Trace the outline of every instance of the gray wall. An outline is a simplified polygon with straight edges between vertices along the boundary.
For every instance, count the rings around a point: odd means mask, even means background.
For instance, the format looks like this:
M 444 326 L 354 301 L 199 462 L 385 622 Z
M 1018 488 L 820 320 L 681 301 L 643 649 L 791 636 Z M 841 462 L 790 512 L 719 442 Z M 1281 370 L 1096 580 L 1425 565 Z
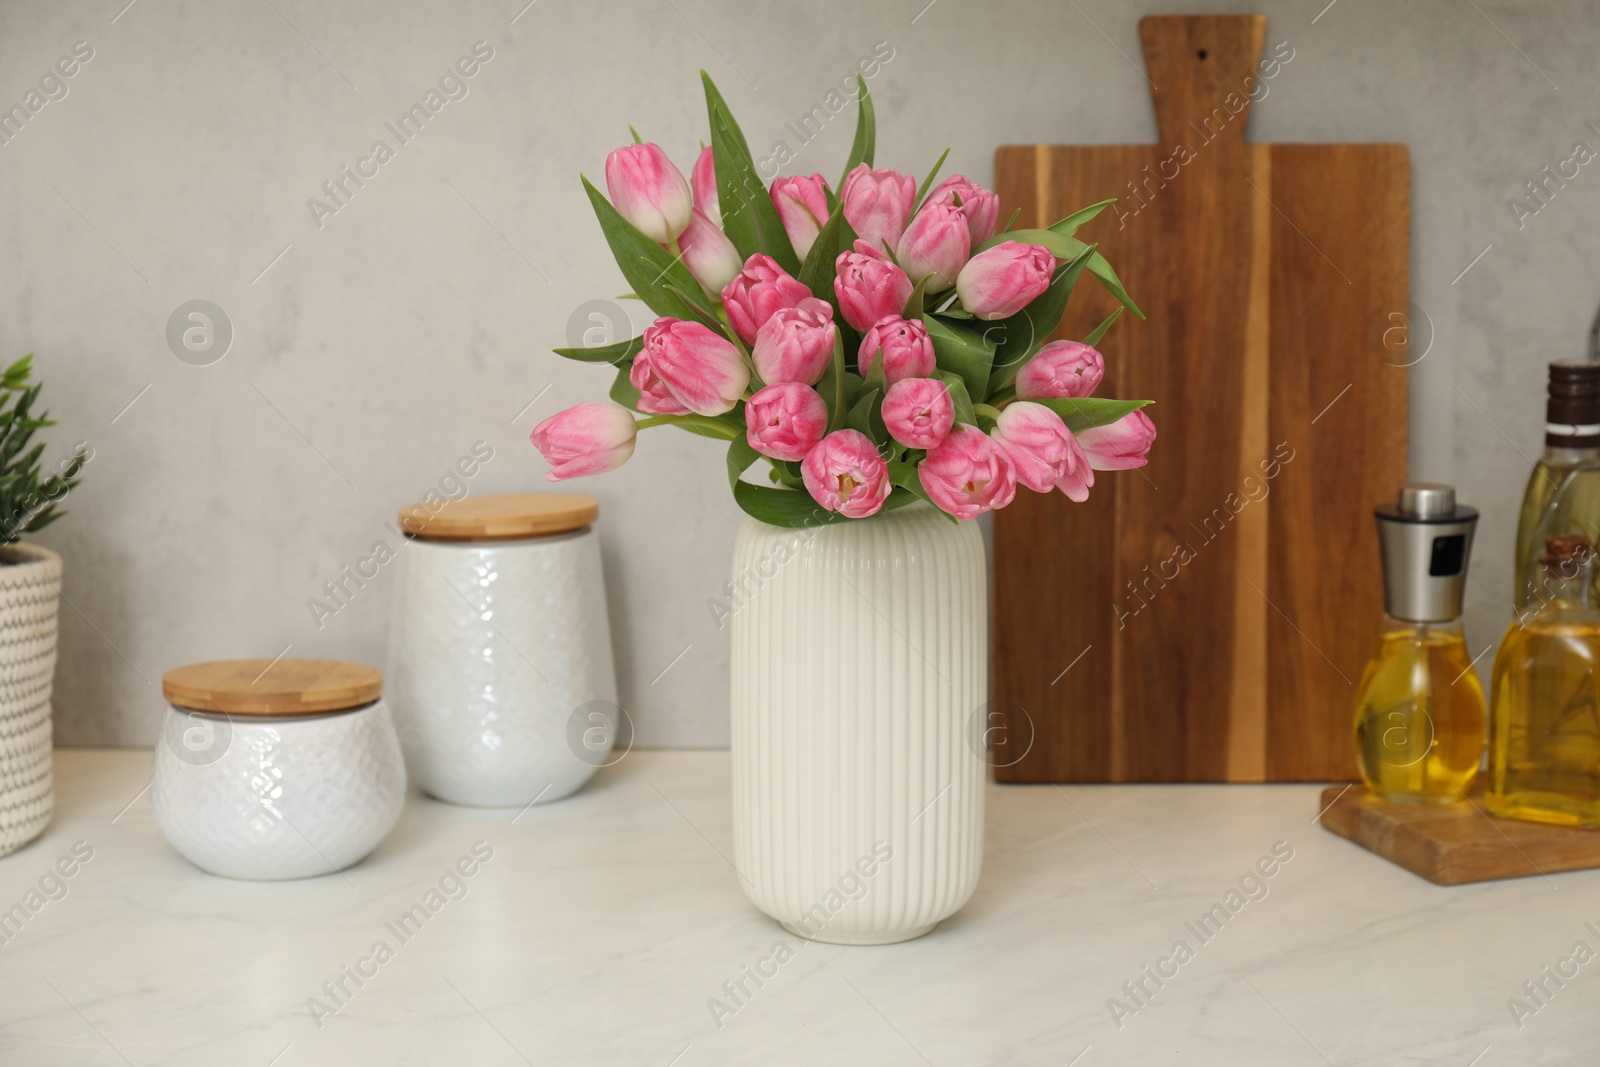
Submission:
M 1486 513 L 1473 572 L 1471 636 L 1479 649 L 1504 626 L 1515 504 L 1541 439 L 1543 362 L 1580 353 L 1596 300 L 1600 167 L 1587 167 L 1520 229 L 1507 201 L 1580 140 L 1600 148 L 1599 5 L 1335 2 L 1159 4 L 1025 0 L 984 4 L 818 0 L 754 5 L 713 0 L 550 0 L 457 4 L 138 0 L 90 4 L 0 4 L 0 104 L 10 107 L 79 40 L 95 54 L 0 154 L 0 356 L 35 351 L 56 417 L 55 453 L 82 439 L 96 451 L 67 519 L 38 538 L 67 557 L 56 731 L 59 744 L 149 744 L 155 735 L 161 671 L 182 662 L 254 653 L 382 660 L 389 592 L 381 576 L 318 629 L 306 604 L 345 565 L 367 554 L 397 507 L 421 496 L 480 439 L 496 456 L 471 482 L 474 493 L 538 488 L 544 468 L 525 438 L 539 418 L 604 390 L 604 374 L 551 357 L 582 302 L 623 291 L 578 184 L 635 125 L 687 168 L 706 133 L 696 71 L 713 73 L 756 146 L 783 139 L 798 153 L 788 171 L 837 173 L 852 133 L 845 117 L 803 147 L 784 130 L 881 40 L 895 52 L 871 83 L 880 116 L 879 162 L 921 173 L 947 143 L 953 169 L 987 183 L 998 143 L 1155 140 L 1136 27 L 1144 11 L 1260 10 L 1296 54 L 1249 119 L 1254 140 L 1407 142 L 1413 151 L 1413 298 L 1431 325 L 1431 350 L 1413 370 L 1412 473 L 1455 482 Z M 643 745 L 726 745 L 727 640 L 705 605 L 721 590 L 736 520 L 716 452 L 699 439 L 655 431 L 623 471 L 578 486 L 600 498 L 623 691 Z M 480 39 L 494 58 L 335 215 L 314 223 L 305 201 L 389 132 L 384 129 Z M 167 346 L 168 317 L 190 299 L 215 301 L 233 323 L 232 349 L 212 366 L 186 365 Z

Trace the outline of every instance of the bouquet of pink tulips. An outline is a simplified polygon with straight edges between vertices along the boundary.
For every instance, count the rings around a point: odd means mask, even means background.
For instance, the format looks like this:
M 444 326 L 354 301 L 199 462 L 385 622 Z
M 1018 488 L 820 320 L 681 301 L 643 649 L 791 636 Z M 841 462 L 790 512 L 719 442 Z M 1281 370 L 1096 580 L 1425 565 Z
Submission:
M 636 339 L 595 348 L 555 350 L 564 357 L 617 367 L 609 402 L 583 402 L 542 422 L 531 435 L 558 480 L 613 470 L 632 456 L 637 430 L 665 424 L 729 443 L 727 466 L 734 497 L 746 513 L 772 525 L 796 527 L 871 516 L 922 499 L 960 520 L 1009 505 L 1018 486 L 1085 500 L 1096 471 L 1141 467 L 1156 433 L 1140 402 L 1093 398 L 1105 366 L 1094 346 L 1123 310 L 1120 306 L 1085 339 L 1051 341 L 1076 282 L 1086 270 L 1140 318 L 1109 263 L 1073 233 L 1113 201 L 1091 205 L 1045 230 L 999 230 L 996 194 L 957 175 L 934 185 L 943 156 L 920 185 L 908 174 L 874 167 L 875 116 L 865 82 L 858 78 L 859 117 L 854 144 L 837 192 L 818 174 L 761 181 L 741 131 L 709 77 L 703 75 L 712 136 L 687 181 L 657 145 L 637 142 L 615 150 L 605 162 L 608 199 L 583 180 L 613 255 L 636 296 L 660 317 Z M 741 477 L 762 458 L 771 466 L 768 486 Z

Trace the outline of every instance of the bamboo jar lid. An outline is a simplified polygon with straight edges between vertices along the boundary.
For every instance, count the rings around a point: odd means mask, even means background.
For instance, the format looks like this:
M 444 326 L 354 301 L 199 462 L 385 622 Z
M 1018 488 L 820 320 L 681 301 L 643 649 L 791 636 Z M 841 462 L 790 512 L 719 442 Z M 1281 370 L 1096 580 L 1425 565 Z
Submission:
M 420 540 L 450 542 L 487 542 L 521 540 L 557 535 L 579 530 L 595 521 L 599 512 L 598 502 L 591 497 L 567 494 L 526 493 L 471 497 L 439 504 L 415 504 L 401 510 L 399 517 L 405 533 Z
M 163 674 L 163 693 L 170 704 L 183 709 L 241 715 L 287 716 L 349 710 L 378 701 L 382 690 L 382 672 L 364 665 L 319 659 L 244 659 L 207 662 L 180 667 Z

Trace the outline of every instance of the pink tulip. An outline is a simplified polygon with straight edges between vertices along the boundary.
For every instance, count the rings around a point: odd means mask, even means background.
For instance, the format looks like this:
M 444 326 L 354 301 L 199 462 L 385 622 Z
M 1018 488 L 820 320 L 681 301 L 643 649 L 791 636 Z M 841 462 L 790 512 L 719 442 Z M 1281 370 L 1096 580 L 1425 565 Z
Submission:
M 658 376 L 673 399 L 694 413 L 707 416 L 719 415 L 734 409 L 749 383 L 749 370 L 738 350 L 732 343 L 700 323 L 661 317 L 643 333 L 643 349 L 636 360 L 647 359 L 650 371 Z
M 976 426 L 962 424 L 954 427 L 941 444 L 930 451 L 917 469 L 920 484 L 939 508 L 960 519 L 971 519 L 987 511 L 1003 508 L 1014 499 L 1017 481 L 1016 472 L 1002 448 Z
M 691 181 L 694 205 L 720 228 L 722 224 L 719 195 L 713 149 L 708 146 L 702 150 L 692 170 Z
M 897 245 L 896 259 L 914 283 L 928 279 L 925 291 L 930 294 L 947 290 L 953 285 L 970 255 L 971 240 L 967 221 L 957 208 L 944 204 L 925 203 L 906 229 Z
M 845 217 L 860 238 L 883 248 L 896 247 L 909 221 L 916 194 L 916 182 L 913 177 L 890 169 L 872 170 L 868 164 L 860 163 L 846 177 L 841 196 Z
M 1062 475 L 1055 483 L 1055 487 L 1074 502 L 1084 502 L 1088 497 L 1090 488 L 1094 485 L 1094 473 L 1080 446 L 1076 445 L 1069 451 Z
M 1157 434 L 1154 424 L 1143 411 L 1136 410 L 1111 424 L 1081 431 L 1078 438 L 1092 468 L 1098 470 L 1121 470 L 1142 467 L 1147 463 L 1147 454 Z
M 562 411 L 541 422 L 533 430 L 529 438 L 545 459 L 554 466 L 545 476 L 552 481 L 603 473 L 620 467 L 634 452 L 637 429 L 636 420 L 625 408 L 611 402 L 584 402 Z
M 649 351 L 643 349 L 636 356 L 629 370 L 629 382 L 639 391 L 640 396 L 635 406 L 639 411 L 649 414 L 681 415 L 689 413 L 689 409 L 674 397 L 652 364 Z
M 761 327 L 778 309 L 798 307 L 802 301 L 812 297 L 811 289 L 786 273 L 770 256 L 756 252 L 747 260 L 742 271 L 722 290 L 721 297 L 731 325 L 746 344 L 753 344 Z
M 737 249 L 710 217 L 697 208 L 692 213 L 690 224 L 678 240 L 683 260 L 691 273 L 709 293 L 718 294 L 741 271 L 741 262 Z
M 906 273 L 888 260 L 876 246 L 865 240 L 858 240 L 852 250 L 840 254 L 836 261 L 835 293 L 845 320 L 856 330 L 864 332 L 886 316 L 900 315 L 915 288 Z
M 800 461 L 824 438 L 829 414 L 824 400 L 814 389 L 796 382 L 781 382 L 761 389 L 746 403 L 747 440 L 751 447 L 762 455 L 782 461 Z
M 835 511 L 849 518 L 865 518 L 880 510 L 891 489 L 886 464 L 869 438 L 856 430 L 842 429 L 829 434 L 806 455 L 802 465 L 803 482 L 814 500 L 829 511 Z
M 858 372 L 864 377 L 869 375 L 878 358 L 882 355 L 885 383 L 892 385 L 906 378 L 928 378 L 936 369 L 935 353 L 925 326 L 919 321 L 904 319 L 895 314 L 881 320 L 865 334 L 858 353 Z
M 654 242 L 664 244 L 676 238 L 689 226 L 692 207 L 691 192 L 681 173 L 656 144 L 648 143 L 623 146 L 610 154 L 604 167 L 609 199 L 620 214 Z
M 890 436 L 899 443 L 913 449 L 934 449 L 945 439 L 954 425 L 954 406 L 945 382 L 931 378 L 905 378 L 890 386 L 882 402 L 881 414 Z
M 1048 493 L 1068 472 L 1069 466 L 1075 470 L 1086 465 L 1081 449 L 1059 415 L 1043 405 L 1016 401 L 1002 410 L 992 435 L 1015 467 L 1018 481 L 1035 492 Z
M 760 329 L 752 350 L 752 360 L 757 374 L 765 383 L 794 382 L 812 385 L 819 381 L 832 358 L 838 331 L 832 320 L 833 306 L 823 299 L 807 298 L 796 308 L 783 308 L 774 313 Z
M 963 175 L 954 175 L 937 185 L 927 197 L 926 202 L 956 205 L 967 220 L 972 248 L 976 247 L 994 234 L 998 222 L 999 200 L 994 192 L 972 183 Z
M 1015 383 L 1018 399 L 1079 398 L 1091 395 L 1104 376 L 1104 360 L 1100 353 L 1091 346 L 1075 341 L 1061 340 L 1047 344 L 1019 370 Z
M 783 177 L 774 180 L 770 189 L 770 195 L 797 256 L 803 261 L 829 216 L 825 181 L 819 173 L 808 176 Z
M 1005 241 L 972 257 L 961 270 L 956 280 L 956 288 L 963 308 L 979 319 L 994 320 L 1007 318 L 1019 312 L 1049 288 L 1055 265 L 1055 257 L 1042 246 Z

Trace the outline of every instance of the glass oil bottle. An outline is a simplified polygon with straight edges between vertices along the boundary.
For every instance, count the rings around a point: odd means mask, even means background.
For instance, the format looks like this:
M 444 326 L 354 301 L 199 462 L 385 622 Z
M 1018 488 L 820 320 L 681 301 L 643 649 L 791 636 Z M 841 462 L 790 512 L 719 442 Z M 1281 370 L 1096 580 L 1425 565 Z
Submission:
M 1460 620 L 1467 567 L 1478 516 L 1476 509 L 1457 505 L 1453 487 L 1416 483 L 1403 488 L 1398 504 L 1381 505 L 1376 511 L 1385 582 L 1385 614 L 1377 650 L 1360 680 L 1354 724 L 1358 763 L 1368 789 L 1384 800 L 1413 804 L 1443 804 L 1461 799 L 1478 773 L 1485 743 L 1485 701 L 1467 649 Z
M 1549 535 L 1542 564 L 1541 600 L 1512 624 L 1502 641 L 1493 672 L 1494 711 L 1486 802 L 1493 815 L 1586 828 L 1600 828 L 1600 684 L 1596 677 L 1600 659 L 1600 612 L 1593 604 L 1593 544 L 1579 533 Z
M 1550 363 L 1544 453 L 1531 472 L 1520 511 L 1516 544 L 1514 610 L 1522 614 L 1539 603 L 1544 586 L 1543 568 L 1539 561 L 1545 550 L 1545 539 L 1552 534 L 1583 534 L 1594 544 L 1600 537 L 1600 361 L 1575 361 Z

